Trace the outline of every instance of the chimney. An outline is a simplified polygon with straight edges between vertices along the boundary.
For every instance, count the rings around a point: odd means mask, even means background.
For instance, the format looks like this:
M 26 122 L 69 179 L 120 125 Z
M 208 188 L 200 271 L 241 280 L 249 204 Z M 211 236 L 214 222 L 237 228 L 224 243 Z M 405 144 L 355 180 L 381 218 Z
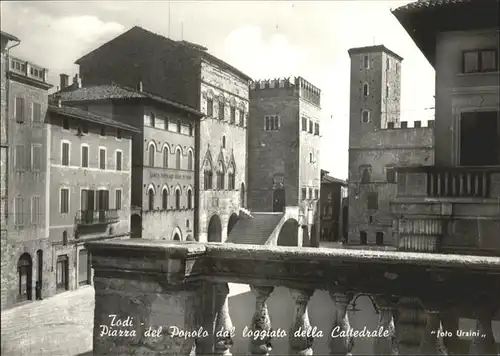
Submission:
M 143 83 L 144 82 L 140 81 L 137 87 L 137 89 L 139 92 L 143 92 Z
M 73 87 L 76 88 L 81 88 L 81 78 L 79 78 L 78 74 L 75 74 L 74 78 L 73 79 Z
M 69 76 L 66 74 L 60 74 L 60 89 L 61 91 L 65 89 L 68 85 L 69 80 Z

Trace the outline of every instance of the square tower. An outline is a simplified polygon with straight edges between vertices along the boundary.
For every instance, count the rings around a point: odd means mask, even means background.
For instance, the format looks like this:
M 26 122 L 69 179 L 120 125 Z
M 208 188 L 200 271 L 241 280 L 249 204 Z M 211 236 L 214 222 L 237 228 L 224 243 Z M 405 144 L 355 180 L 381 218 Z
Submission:
M 259 81 L 252 83 L 250 93 L 249 146 L 248 170 L 249 178 L 249 207 L 252 211 L 269 212 L 282 212 L 286 206 L 299 206 L 302 217 L 313 216 L 314 222 L 319 199 L 320 183 L 320 166 L 319 161 L 320 135 L 321 91 L 301 77 L 293 79 L 279 79 Z M 315 222 L 311 227 L 311 240 L 316 241 L 317 230 Z M 304 246 L 307 246 L 307 236 L 304 241 Z

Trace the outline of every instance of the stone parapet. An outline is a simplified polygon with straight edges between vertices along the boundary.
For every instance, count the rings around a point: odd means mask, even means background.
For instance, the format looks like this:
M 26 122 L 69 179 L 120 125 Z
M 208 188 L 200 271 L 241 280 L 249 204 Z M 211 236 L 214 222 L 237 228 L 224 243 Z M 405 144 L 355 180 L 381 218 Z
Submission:
M 164 241 L 127 240 L 88 243 L 95 275 L 96 304 L 94 322 L 94 356 L 111 355 L 229 355 L 232 344 L 232 323 L 227 303 L 229 282 L 250 284 L 257 300 L 255 313 L 250 324 L 252 331 L 269 330 L 265 337 L 256 339 L 250 345 L 250 354 L 268 355 L 272 347 L 272 331 L 265 301 L 276 285 L 288 287 L 295 305 L 295 315 L 289 332 L 290 354 L 313 355 L 314 332 L 295 333 L 311 327 L 307 313 L 307 306 L 314 289 L 328 290 L 335 307 L 334 330 L 346 332 L 331 339 L 331 355 L 351 353 L 353 343 L 347 309 L 359 295 L 369 295 L 381 311 L 379 325 L 388 332 L 377 335 L 374 354 L 389 354 L 397 345 L 406 352 L 432 352 L 436 346 L 436 336 L 430 326 L 440 326 L 440 313 L 453 309 L 456 317 L 463 313 L 480 313 L 481 330 L 488 335 L 474 343 L 474 354 L 486 354 L 496 347 L 488 325 L 500 299 L 500 257 L 491 257 L 345 249 L 326 249 Z M 404 319 L 404 309 L 419 316 L 417 325 L 411 317 Z M 113 329 L 112 322 L 119 319 L 125 324 Z M 397 334 L 397 328 L 404 324 L 405 334 Z M 116 335 L 120 330 L 130 332 L 128 337 Z M 175 333 L 180 330 L 192 332 L 188 334 Z M 157 337 L 150 337 L 153 331 Z

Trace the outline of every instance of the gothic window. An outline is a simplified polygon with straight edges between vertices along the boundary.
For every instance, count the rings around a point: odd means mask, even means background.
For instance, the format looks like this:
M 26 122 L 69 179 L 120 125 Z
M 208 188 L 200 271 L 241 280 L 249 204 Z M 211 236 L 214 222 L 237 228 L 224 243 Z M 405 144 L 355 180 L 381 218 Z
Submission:
M 169 151 L 167 146 L 166 145 L 163 149 L 163 168 L 168 168 L 169 155 Z
M 148 155 L 149 161 L 148 159 L 149 166 L 154 167 L 155 163 L 155 154 L 156 148 L 154 143 L 152 142 L 151 142 L 148 147 Z
M 192 209 L 192 191 L 190 188 L 187 193 L 187 209 Z M 189 223 L 188 226 L 186 227 L 189 227 Z
M 192 150 L 189 150 L 188 153 L 188 168 L 186 169 L 190 170 L 193 170 L 193 154 Z
M 162 210 L 167 210 L 168 208 L 168 191 L 166 187 L 164 187 L 162 193 Z
M 365 83 L 363 86 L 363 94 L 366 98 L 369 94 L 369 87 L 368 83 Z
M 222 162 L 220 162 L 218 163 L 217 172 L 217 189 L 219 190 L 223 190 L 225 187 L 225 174 L 224 167 Z
M 176 150 L 176 169 L 181 169 L 181 150 L 182 149 L 178 148 Z
M 180 202 L 181 192 L 179 187 L 177 190 L 176 188 L 175 195 L 175 206 L 176 210 L 180 210 Z
M 154 211 L 154 194 L 155 196 L 154 190 L 151 186 L 148 190 L 148 210 L 152 211 L 153 209 Z
M 207 158 L 204 163 L 203 169 L 204 171 L 204 188 L 205 190 L 209 190 L 213 189 L 213 173 L 212 166 L 209 160 Z
M 228 170 L 228 190 L 233 191 L 231 190 L 235 190 L 235 173 L 234 166 L 232 163 Z

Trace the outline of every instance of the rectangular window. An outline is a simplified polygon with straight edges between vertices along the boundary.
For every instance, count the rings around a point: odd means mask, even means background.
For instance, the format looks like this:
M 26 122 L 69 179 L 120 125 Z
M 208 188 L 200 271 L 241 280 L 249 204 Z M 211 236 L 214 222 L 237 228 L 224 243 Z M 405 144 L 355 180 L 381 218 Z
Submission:
M 24 123 L 25 121 L 25 102 L 24 98 L 20 97 L 16 97 L 15 100 L 15 114 L 16 122 L 19 123 Z
M 414 121 L 414 128 L 421 128 L 421 121 Z
M 57 260 L 56 269 L 56 289 L 57 291 L 61 291 L 68 290 L 69 285 L 68 280 L 68 269 L 69 265 L 67 256 L 58 256 Z
M 67 188 L 62 188 L 60 191 L 60 213 L 65 214 L 67 214 L 69 211 L 69 189 Z
M 122 190 L 118 189 L 116 190 L 115 191 L 115 209 L 117 210 L 121 210 L 122 206 Z
M 35 123 L 40 123 L 41 121 L 41 104 L 39 103 L 33 103 L 32 112 L 32 121 Z
M 376 192 L 369 192 L 367 196 L 367 209 L 370 210 L 378 210 L 378 193 Z
M 106 151 L 104 148 L 100 148 L 99 151 L 99 168 L 103 170 L 106 169 Z
M 62 145 L 62 159 L 61 164 L 64 166 L 69 166 L 70 158 L 70 144 L 67 142 L 63 142 Z
M 79 286 L 86 285 L 90 284 L 90 272 L 89 255 L 87 250 L 82 248 L 79 252 L 79 256 L 78 266 L 79 264 L 78 273 L 78 280 Z
M 87 146 L 81 146 L 81 167 L 86 168 L 90 167 L 89 166 L 89 147 Z
M 302 131 L 307 131 L 307 119 L 304 117 L 302 117 Z
M 239 110 L 239 124 L 242 128 L 244 125 L 244 116 L 245 114 L 243 110 Z
M 280 121 L 278 116 L 274 115 L 275 116 L 265 116 L 265 131 L 278 131 L 280 128 Z
M 236 109 L 233 107 L 231 107 L 230 110 L 230 122 L 231 124 L 235 124 L 236 120 Z
M 211 99 L 207 99 L 207 113 L 206 111 L 207 116 L 212 117 L 213 115 L 213 108 L 214 110 L 213 100 Z
M 406 121 L 401 121 L 401 128 L 407 128 L 408 126 L 408 122 Z
M 318 199 L 319 197 L 319 190 L 317 189 L 315 189 L 314 194 L 315 199 Z
M 152 125 L 152 121 L 151 117 L 147 114 L 145 114 L 144 117 L 144 126 L 148 126 L 151 127 Z
M 33 196 L 31 202 L 31 221 L 33 224 L 37 224 L 39 223 L 41 219 L 40 214 L 40 197 L 38 196 Z
M 389 129 L 393 129 L 394 127 L 394 122 L 388 122 L 387 125 L 388 130 Z
M 16 145 L 15 157 L 16 171 L 24 171 L 25 169 L 25 149 L 24 145 Z
M 117 171 L 121 171 L 122 169 L 122 152 L 120 151 L 116 151 L 116 169 Z
M 309 128 L 308 132 L 311 133 L 313 133 L 313 123 L 310 119 L 309 124 Z
M 320 129 L 319 123 L 315 123 L 314 126 L 314 130 L 315 128 L 314 134 L 319 136 L 320 134 L 320 132 L 319 127 Z
M 363 65 L 365 69 L 369 69 L 370 68 L 369 57 L 370 56 L 366 55 L 363 58 Z
M 301 199 L 303 200 L 307 199 L 307 190 L 306 188 L 302 188 L 301 195 Z
M 388 183 L 395 183 L 396 181 L 396 173 L 394 167 L 386 167 L 386 179 Z
M 70 124 L 69 119 L 65 118 L 63 118 L 62 121 L 62 129 L 65 130 L 69 130 L 70 128 Z
M 32 170 L 36 172 L 41 170 L 42 161 L 41 156 L 42 149 L 40 145 L 33 145 L 32 148 Z
M 225 114 L 225 104 L 221 101 L 219 101 L 219 118 L 220 120 L 224 120 Z
M 15 203 L 14 210 L 15 214 L 14 218 L 14 222 L 16 226 L 20 226 L 24 225 L 24 200 L 22 196 L 19 196 L 15 198 Z
M 463 72 L 466 73 L 489 72 L 493 72 L 498 70 L 497 51 L 493 49 L 486 49 L 482 50 L 468 51 L 463 52 Z

